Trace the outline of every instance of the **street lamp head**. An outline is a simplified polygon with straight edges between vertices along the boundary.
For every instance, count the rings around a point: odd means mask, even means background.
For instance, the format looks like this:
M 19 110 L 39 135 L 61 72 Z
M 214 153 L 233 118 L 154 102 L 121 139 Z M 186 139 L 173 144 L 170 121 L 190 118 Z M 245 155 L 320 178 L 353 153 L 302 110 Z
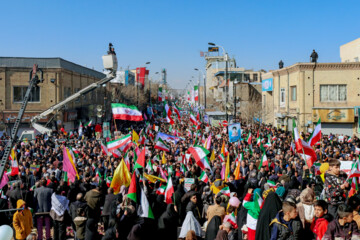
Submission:
M 155 74 L 159 74 L 159 72 L 155 72 Z
M 195 71 L 199 71 L 199 69 L 198 68 L 194 68 Z
M 217 44 L 210 42 L 209 41 L 208 45 L 215 46 Z
M 150 64 L 152 62 L 147 62 L 144 64 Z

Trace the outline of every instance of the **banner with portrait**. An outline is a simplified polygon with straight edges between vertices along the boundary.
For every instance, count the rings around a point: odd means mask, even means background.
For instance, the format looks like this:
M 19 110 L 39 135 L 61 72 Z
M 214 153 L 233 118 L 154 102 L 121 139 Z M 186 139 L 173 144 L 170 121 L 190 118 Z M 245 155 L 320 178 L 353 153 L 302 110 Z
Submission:
M 234 123 L 229 125 L 228 126 L 229 142 L 236 142 L 241 140 L 241 127 L 240 123 Z

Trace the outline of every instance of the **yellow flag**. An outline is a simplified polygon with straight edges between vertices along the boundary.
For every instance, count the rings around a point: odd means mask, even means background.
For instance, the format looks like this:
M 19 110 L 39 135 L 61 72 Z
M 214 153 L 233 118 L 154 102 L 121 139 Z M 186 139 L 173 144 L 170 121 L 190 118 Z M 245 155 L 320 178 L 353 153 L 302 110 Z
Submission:
M 165 151 L 163 151 L 162 160 L 162 164 L 166 164 L 167 161 L 165 157 Z
M 230 176 L 230 163 L 229 156 L 228 154 L 227 159 L 225 171 L 225 182 L 227 182 Z
M 225 157 L 225 142 L 224 140 L 221 148 L 221 153 L 224 154 Z
M 114 173 L 114 174 L 110 187 L 114 189 L 114 194 L 118 194 L 122 185 L 124 185 L 127 187 L 129 186 L 131 181 L 131 177 L 129 172 L 123 159 L 120 163 L 119 165 L 116 169 Z
M 240 178 L 239 173 L 240 175 L 240 161 L 236 167 L 235 172 L 234 170 L 235 180 L 239 180 Z
M 166 182 L 166 180 L 162 178 L 151 175 L 144 173 L 143 176 L 151 182 L 153 183 L 157 182 L 155 181 L 158 180 L 162 182 Z
M 132 135 L 132 141 L 136 143 L 137 144 L 138 144 L 139 136 L 136 132 L 136 131 L 133 130 Z
M 215 153 L 213 149 L 211 156 L 210 157 L 210 161 L 214 161 L 215 159 Z

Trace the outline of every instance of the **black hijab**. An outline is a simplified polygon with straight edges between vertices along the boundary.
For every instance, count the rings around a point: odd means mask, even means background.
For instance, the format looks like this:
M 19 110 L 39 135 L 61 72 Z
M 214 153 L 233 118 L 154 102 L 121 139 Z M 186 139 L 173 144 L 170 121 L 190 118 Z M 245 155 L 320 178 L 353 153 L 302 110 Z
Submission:
M 221 218 L 220 216 L 214 216 L 210 221 L 207 226 L 207 227 L 205 235 L 205 240 L 211 240 L 215 239 L 219 230 L 219 227 L 221 224 L 222 223 Z
M 173 204 L 168 204 L 167 207 L 166 212 L 163 213 L 160 217 L 158 221 L 158 239 L 167 239 L 171 240 L 172 239 L 176 240 L 177 238 L 177 228 L 179 216 L 177 212 L 175 211 L 174 206 Z
M 263 207 L 260 212 L 258 219 L 258 223 L 256 229 L 256 233 L 255 240 L 269 240 L 271 236 L 271 229 L 269 226 L 270 222 L 275 218 L 277 213 L 282 209 L 282 203 L 280 199 L 276 193 L 274 192 L 270 192 L 265 200 Z

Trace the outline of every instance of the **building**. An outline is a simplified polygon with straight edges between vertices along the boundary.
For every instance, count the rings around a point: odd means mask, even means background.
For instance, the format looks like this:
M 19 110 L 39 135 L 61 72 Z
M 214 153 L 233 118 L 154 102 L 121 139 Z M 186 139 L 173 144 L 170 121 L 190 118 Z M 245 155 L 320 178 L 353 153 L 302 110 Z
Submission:
M 357 39 L 352 41 L 341 46 L 340 47 L 340 54 L 341 62 L 359 62 L 360 56 L 360 38 Z
M 263 76 L 262 86 L 263 118 L 265 123 L 269 123 L 287 130 L 292 130 L 292 118 L 296 119 L 297 125 L 302 132 L 311 132 L 319 118 L 321 117 L 322 131 L 325 135 L 329 133 L 351 135 L 360 131 L 357 109 L 360 103 L 360 62 L 345 62 L 343 63 L 297 63 L 288 67 L 273 71 Z
M 265 70 L 257 71 L 244 69 L 236 66 L 236 62 L 233 58 L 228 60 L 228 66 L 226 70 L 224 56 L 212 56 L 206 55 L 205 60 L 207 61 L 206 68 L 206 90 L 207 110 L 218 110 L 229 113 L 227 114 L 233 116 L 241 114 L 242 117 L 249 120 L 258 115 L 261 114 L 261 75 Z M 225 78 L 229 80 L 226 83 Z M 226 97 L 227 99 L 227 105 L 226 102 Z M 201 98 L 200 100 L 203 105 Z
M 105 77 L 103 73 L 79 65 L 65 60 L 61 58 L 35 58 L 13 57 L 0 57 L 0 122 L 10 127 L 16 118 L 29 83 L 29 73 L 35 63 L 42 69 L 44 74 L 44 81 L 34 88 L 22 120 L 21 128 L 29 128 L 29 123 L 31 118 L 63 100 L 76 92 L 92 83 L 96 82 Z M 66 130 L 71 130 L 78 125 L 79 120 L 86 121 L 96 118 L 96 106 L 104 104 L 105 88 L 96 90 L 85 95 L 70 103 L 65 105 L 63 109 L 53 115 L 39 121 L 45 123 L 52 119 L 56 120 L 58 124 L 64 125 Z

